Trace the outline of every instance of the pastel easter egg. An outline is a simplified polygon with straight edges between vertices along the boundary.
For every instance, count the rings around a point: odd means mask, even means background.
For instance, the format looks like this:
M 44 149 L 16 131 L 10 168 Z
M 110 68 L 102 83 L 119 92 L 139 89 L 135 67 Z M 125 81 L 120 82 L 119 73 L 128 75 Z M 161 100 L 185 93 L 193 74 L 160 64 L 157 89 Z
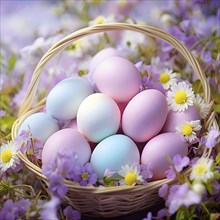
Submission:
M 128 137 L 124 135 L 118 134 L 117 134 L 106 138 L 99 143 L 94 150 L 91 156 L 91 160 L 90 161 L 93 169 L 98 175 L 98 177 L 102 178 L 106 169 L 108 168 L 112 171 L 116 172 L 120 170 L 122 165 L 131 165 L 134 163 L 139 163 L 140 161 L 140 154 L 136 145 L 133 141 L 133 140 Z
M 71 77 L 64 80 L 59 83 L 52 89 L 48 95 L 46 103 L 46 109 L 49 114 L 53 117 L 60 120 L 67 120 L 74 119 L 76 116 L 79 106 L 84 99 L 88 96 L 94 92 L 92 87 L 88 80 L 86 78 L 80 77 Z
M 48 114 L 44 112 L 37 112 L 39 113 L 35 113 L 27 117 L 23 122 L 19 128 L 18 132 L 18 136 L 23 130 L 27 131 L 30 130 L 30 131 L 33 136 L 34 137 L 38 139 L 43 143 L 48 139 L 51 135 L 59 130 L 58 122 Z
M 73 120 L 68 120 L 70 121 L 66 122 L 63 128 L 72 128 L 77 130 L 78 129 L 76 119 L 71 119 Z
M 116 49 L 109 47 L 110 48 L 106 48 L 100 51 L 93 57 L 89 66 L 89 71 L 90 73 L 94 73 L 96 68 L 101 62 L 110 57 L 119 56 L 119 57 L 121 56 L 119 52 L 119 51 L 116 50 Z
M 168 110 L 166 98 L 159 90 L 150 89 L 141 92 L 134 97 L 132 99 L 128 104 L 125 109 L 122 116 L 122 127 L 124 134 L 130 137 L 137 142 L 143 142 L 147 141 L 159 133 L 163 126 L 165 122 L 167 115 Z
M 91 149 L 89 144 L 82 134 L 80 134 L 77 130 L 69 128 L 67 128 L 59 131 L 50 136 L 46 142 L 43 148 L 42 155 L 42 164 L 46 164 L 49 163 L 55 159 L 59 152 L 60 153 L 66 153 L 71 154 L 76 153 L 78 157 L 78 161 L 80 164 L 84 164 L 89 161 L 91 154 Z
M 184 122 L 185 121 L 200 120 L 200 117 L 199 112 L 196 107 L 192 106 L 190 107 L 188 107 L 188 109 L 182 112 L 175 112 L 171 110 L 168 113 L 166 121 L 162 130 L 162 132 L 176 132 L 176 126 L 180 123 Z
M 96 93 L 89 96 L 82 102 L 79 108 L 77 116 L 77 123 L 79 131 L 89 140 L 96 143 L 109 136 L 115 134 L 118 130 L 120 123 L 120 117 L 121 119 L 120 111 L 117 105 L 113 99 L 105 95 L 100 93 Z
M 144 148 L 141 157 L 141 163 L 146 164 L 151 164 L 152 166 L 153 178 L 151 179 L 156 180 L 162 179 L 166 177 L 165 173 L 169 168 L 170 164 L 167 158 L 168 156 L 171 160 L 177 154 L 181 155 L 183 158 L 183 156 L 187 156 L 188 151 L 188 147 L 187 143 L 184 142 L 180 135 L 179 135 L 175 133 L 164 133 L 156 136 L 149 141 Z
M 139 92 L 140 86 L 140 81 L 141 77 L 139 72 L 133 63 L 123 58 L 119 57 L 111 57 L 98 64 L 100 65 L 96 68 L 94 77 L 96 85 L 100 92 L 101 92 L 111 97 L 116 101 L 121 102 L 126 102 L 128 101 Z

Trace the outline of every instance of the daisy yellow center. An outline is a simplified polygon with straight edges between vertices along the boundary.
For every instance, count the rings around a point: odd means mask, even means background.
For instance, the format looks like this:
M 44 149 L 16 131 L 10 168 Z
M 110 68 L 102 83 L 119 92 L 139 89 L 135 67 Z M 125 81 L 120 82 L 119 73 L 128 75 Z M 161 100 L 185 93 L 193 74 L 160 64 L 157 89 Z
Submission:
M 11 160 L 12 156 L 12 154 L 11 150 L 4 150 L 1 154 L 1 161 L 2 159 L 3 163 L 7 163 Z
M 192 134 L 193 130 L 192 126 L 188 124 L 187 124 L 183 126 L 182 130 L 182 134 L 188 136 Z
M 168 74 L 164 73 L 160 75 L 159 82 L 163 84 L 167 83 L 170 79 L 170 76 Z
M 82 48 L 83 46 L 83 42 L 81 40 L 77 40 L 74 45 L 76 49 L 77 48 Z
M 126 174 L 125 177 L 125 182 L 126 184 L 131 186 L 132 185 L 135 183 L 136 183 L 137 179 L 136 175 L 134 174 L 136 173 L 130 172 Z
M 206 164 L 199 164 L 195 167 L 195 171 L 196 175 L 200 176 L 207 172 L 207 169 Z
M 103 24 L 104 22 L 104 18 L 102 16 L 98 16 L 100 17 L 97 17 L 96 22 L 96 24 Z
M 187 96 L 185 92 L 183 91 L 179 91 L 175 94 L 174 98 L 176 103 L 179 104 L 184 104 L 186 102 Z
M 88 178 L 88 173 L 85 173 L 85 172 L 81 174 L 81 177 L 84 179 Z

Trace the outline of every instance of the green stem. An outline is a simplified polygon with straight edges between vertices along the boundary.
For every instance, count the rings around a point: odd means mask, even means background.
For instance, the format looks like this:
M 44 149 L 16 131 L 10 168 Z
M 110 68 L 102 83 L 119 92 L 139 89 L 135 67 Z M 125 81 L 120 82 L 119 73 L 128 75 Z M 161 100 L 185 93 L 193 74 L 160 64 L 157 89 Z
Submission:
M 216 37 L 214 36 L 211 36 L 204 38 L 197 41 L 190 49 L 192 50 L 198 45 L 203 42 L 205 42 L 212 39 L 214 40 Z
M 201 203 L 202 208 L 206 211 L 209 216 L 210 214 L 210 213 L 208 209 L 207 208 L 204 203 Z
M 34 189 L 29 185 L 21 184 L 20 185 L 16 185 L 10 186 L 10 189 L 13 189 L 21 187 L 26 187 L 30 189 L 33 193 L 34 195 L 35 193 Z
M 33 198 L 27 194 L 25 194 L 17 190 L 13 189 L 13 191 L 28 198 L 31 199 Z

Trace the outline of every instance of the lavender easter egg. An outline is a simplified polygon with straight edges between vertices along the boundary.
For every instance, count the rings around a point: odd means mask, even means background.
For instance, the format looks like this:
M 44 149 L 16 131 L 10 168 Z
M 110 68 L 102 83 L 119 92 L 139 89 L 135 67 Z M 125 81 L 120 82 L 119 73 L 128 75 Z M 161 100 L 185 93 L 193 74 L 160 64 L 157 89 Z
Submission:
M 19 128 L 18 132 L 18 136 L 23 130 L 27 131 L 31 130 L 30 131 L 33 137 L 39 139 L 43 144 L 51 135 L 59 130 L 58 122 L 48 114 L 43 112 L 38 112 L 40 113 L 35 113 L 27 117 L 23 122 Z
M 116 101 L 121 102 L 126 102 L 128 101 L 139 92 L 140 86 L 140 81 L 141 77 L 140 74 L 134 64 L 127 60 L 123 58 L 119 57 L 112 57 L 105 60 L 96 68 L 94 77 L 95 81 L 95 83 L 100 92 L 101 92 L 111 97 Z
M 175 133 L 164 133 L 158 135 L 150 140 L 145 146 L 142 153 L 141 158 L 141 163 L 146 164 L 151 164 L 152 166 L 153 178 L 151 179 L 156 180 L 162 179 L 166 177 L 165 173 L 169 168 L 170 164 L 167 158 L 168 157 L 172 159 L 177 154 L 181 155 L 183 158 L 183 156 L 187 156 L 188 150 L 188 146 L 183 140 L 180 135 L 179 135 Z
M 196 107 L 192 106 L 190 107 L 188 107 L 188 109 L 182 112 L 175 112 L 170 110 L 168 113 L 166 121 L 162 130 L 162 132 L 176 132 L 176 126 L 180 123 L 185 121 L 200 120 L 200 116 L 198 111 Z
M 106 48 L 100 51 L 93 57 L 89 66 L 89 72 L 93 74 L 94 73 L 96 68 L 101 62 L 110 57 L 119 56 L 119 57 L 121 56 L 119 52 L 115 49 L 110 47 L 108 48 Z
M 82 134 L 80 134 L 77 130 L 69 128 L 67 128 L 59 131 L 50 136 L 46 142 L 43 148 L 42 155 L 42 164 L 46 164 L 54 160 L 58 154 L 59 153 L 77 154 L 78 158 L 78 162 L 81 164 L 84 164 L 89 161 L 91 154 L 91 149 L 89 144 Z
M 117 105 L 113 99 L 105 95 L 100 93 L 96 93 L 89 96 L 82 102 L 79 108 L 77 115 L 77 123 L 79 131 L 89 140 L 96 143 L 109 136 L 115 134 L 118 130 L 120 123 L 121 118 L 120 111 Z
M 113 135 L 101 141 L 96 147 L 93 152 L 91 156 L 91 160 L 90 160 L 93 170 L 97 173 L 100 178 L 102 178 L 106 169 L 108 168 L 112 171 L 116 172 L 120 170 L 122 165 L 131 165 L 134 163 L 139 163 L 140 161 L 140 154 L 136 145 L 133 141 L 133 140 L 126 136 L 125 135 L 117 134 L 118 135 Z
M 165 122 L 167 115 L 168 110 L 166 98 L 159 90 L 150 89 L 141 92 L 134 97 L 128 104 L 125 109 L 122 116 L 122 127 L 124 134 L 130 137 L 137 142 L 143 142 L 147 141 L 159 133 L 163 126 Z
M 71 77 L 66 79 L 65 79 L 59 83 L 52 89 L 48 95 L 46 103 L 46 109 L 49 114 L 53 117 L 60 120 L 67 120 L 74 119 L 76 116 L 79 106 L 84 99 L 88 96 L 94 92 L 92 87 L 88 80 L 86 78 L 80 77 Z

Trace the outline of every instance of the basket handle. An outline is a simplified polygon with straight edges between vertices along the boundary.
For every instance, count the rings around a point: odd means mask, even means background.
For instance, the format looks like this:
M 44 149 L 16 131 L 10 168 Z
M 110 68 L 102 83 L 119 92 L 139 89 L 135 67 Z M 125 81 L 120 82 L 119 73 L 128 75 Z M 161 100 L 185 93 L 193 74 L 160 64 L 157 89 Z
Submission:
M 75 41 L 81 38 L 97 33 L 109 31 L 120 30 L 126 30 L 135 31 L 146 35 L 154 38 L 158 38 L 173 46 L 177 50 L 178 50 L 189 63 L 200 80 L 204 91 L 204 96 L 205 102 L 210 103 L 211 98 L 210 87 L 198 61 L 182 43 L 173 36 L 166 32 L 157 28 L 150 26 L 136 24 L 118 23 L 110 23 L 106 24 L 103 24 L 92 26 L 85 28 L 79 30 L 69 35 L 62 39 L 51 47 L 44 55 L 41 59 L 36 67 L 32 76 L 30 84 L 27 90 L 27 92 L 19 111 L 19 116 L 23 115 L 31 109 L 33 104 L 39 82 L 40 77 L 46 64 L 57 54 L 73 43 Z

